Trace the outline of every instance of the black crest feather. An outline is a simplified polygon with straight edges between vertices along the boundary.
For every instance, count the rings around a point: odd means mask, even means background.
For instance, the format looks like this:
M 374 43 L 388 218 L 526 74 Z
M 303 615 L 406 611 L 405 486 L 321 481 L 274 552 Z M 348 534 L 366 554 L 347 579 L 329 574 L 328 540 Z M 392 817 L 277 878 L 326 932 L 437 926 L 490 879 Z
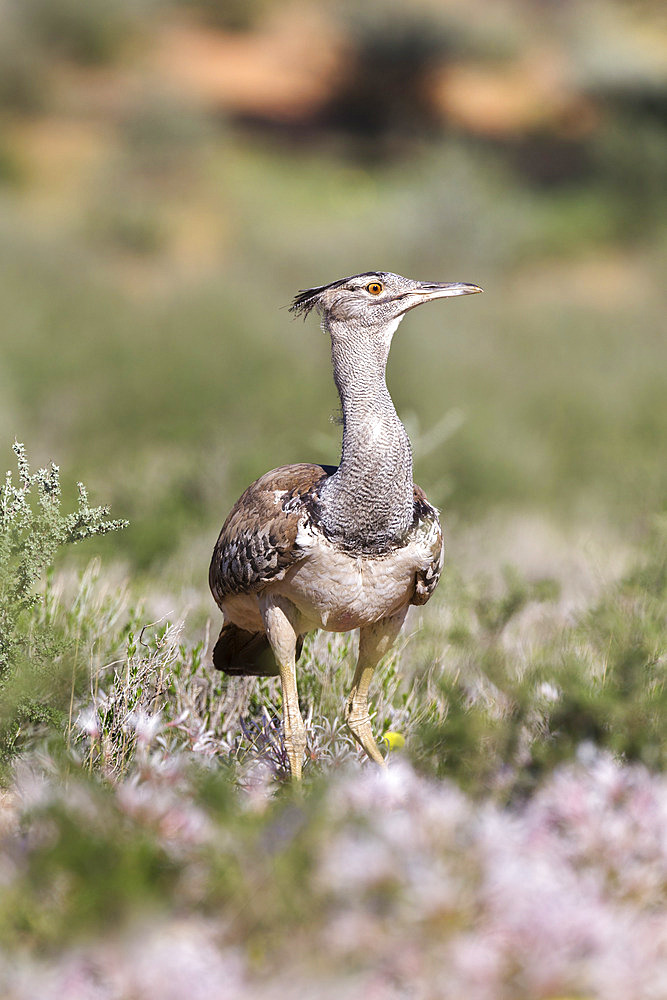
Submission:
M 289 310 L 292 313 L 305 319 L 312 309 L 316 306 L 318 297 L 328 287 L 327 285 L 314 287 L 309 289 L 301 289 L 294 298 Z
M 343 286 L 352 280 L 365 275 L 361 274 L 343 278 L 321 286 L 317 286 L 312 288 L 299 290 L 290 307 L 289 311 L 304 318 L 317 306 L 320 295 L 326 290 Z M 368 272 L 369 276 L 376 272 Z
M 317 306 L 317 302 L 321 293 L 330 288 L 338 287 L 344 283 L 347 279 L 341 279 L 328 284 L 307 289 L 299 290 L 293 301 L 289 311 L 305 319 L 312 309 Z

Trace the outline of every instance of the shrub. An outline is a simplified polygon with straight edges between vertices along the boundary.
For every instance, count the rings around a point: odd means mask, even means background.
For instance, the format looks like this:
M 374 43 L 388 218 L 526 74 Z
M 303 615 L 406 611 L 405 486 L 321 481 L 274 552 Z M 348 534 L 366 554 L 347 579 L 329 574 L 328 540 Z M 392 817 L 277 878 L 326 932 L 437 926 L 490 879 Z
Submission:
M 0 696 L 0 760 L 14 754 L 27 730 L 36 724 L 53 722 L 66 702 L 68 690 L 63 661 L 67 640 L 57 626 L 54 606 L 35 588 L 54 561 L 61 548 L 89 537 L 121 529 L 127 522 L 108 519 L 109 509 L 105 507 L 90 507 L 86 488 L 79 482 L 78 508 L 72 513 L 62 512 L 59 470 L 55 464 L 31 474 L 23 444 L 15 443 L 14 450 L 18 465 L 18 484 L 9 470 L 0 492 Z

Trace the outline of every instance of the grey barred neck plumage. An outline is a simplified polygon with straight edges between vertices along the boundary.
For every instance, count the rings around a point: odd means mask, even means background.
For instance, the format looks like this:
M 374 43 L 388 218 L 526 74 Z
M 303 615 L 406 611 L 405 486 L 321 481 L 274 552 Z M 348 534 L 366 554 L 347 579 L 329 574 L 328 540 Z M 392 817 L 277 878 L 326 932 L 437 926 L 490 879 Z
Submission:
M 296 669 L 304 635 L 318 627 L 334 633 L 359 629 L 359 653 L 344 716 L 355 740 L 371 759 L 382 765 L 383 759 L 373 737 L 367 703 L 372 671 L 396 640 L 410 605 L 425 605 L 438 584 L 444 557 L 443 537 L 438 514 L 412 480 L 412 458 L 407 434 L 397 415 L 385 382 L 385 369 L 393 335 L 406 312 L 431 299 L 480 291 L 476 285 L 413 281 L 388 272 L 367 272 L 298 293 L 291 310 L 304 316 L 316 308 L 331 339 L 334 376 L 343 411 L 342 457 L 338 468 L 304 463 L 275 468 L 251 484 L 234 506 L 222 528 L 212 556 L 209 577 L 212 593 L 225 618 L 213 652 L 213 665 L 231 675 L 265 675 L 279 671 L 282 685 L 284 745 L 292 777 L 299 779 L 307 737 L 299 709 Z
M 314 308 L 321 314 L 323 328 L 331 338 L 334 380 L 340 396 L 343 416 L 343 437 L 341 461 L 337 471 L 320 488 L 318 512 L 327 536 L 349 550 L 382 551 L 400 544 L 413 522 L 412 453 L 408 435 L 396 412 L 385 381 L 386 364 L 393 336 L 408 310 L 430 299 L 479 291 L 477 286 L 465 284 L 417 282 L 389 272 L 367 272 L 299 292 L 290 310 L 305 317 Z

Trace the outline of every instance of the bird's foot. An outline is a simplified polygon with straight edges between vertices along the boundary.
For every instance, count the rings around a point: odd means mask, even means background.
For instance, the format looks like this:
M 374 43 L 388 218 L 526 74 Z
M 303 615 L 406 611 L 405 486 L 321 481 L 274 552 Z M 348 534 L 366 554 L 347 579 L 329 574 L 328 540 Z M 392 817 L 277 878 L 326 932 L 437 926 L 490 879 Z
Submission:
M 381 753 L 372 731 L 371 724 L 371 720 L 367 712 L 360 714 L 355 713 L 352 706 L 348 706 L 346 714 L 346 722 L 355 740 L 373 761 L 383 767 L 387 765 Z

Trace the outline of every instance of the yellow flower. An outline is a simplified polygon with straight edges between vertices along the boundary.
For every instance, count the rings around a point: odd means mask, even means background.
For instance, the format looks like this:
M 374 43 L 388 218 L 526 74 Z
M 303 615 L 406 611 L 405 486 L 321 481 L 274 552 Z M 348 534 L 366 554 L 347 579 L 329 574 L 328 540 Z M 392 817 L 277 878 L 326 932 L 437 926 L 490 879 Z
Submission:
M 401 733 L 393 731 L 387 731 L 383 737 L 383 741 L 387 746 L 390 751 L 403 748 L 406 742 L 405 738 Z

